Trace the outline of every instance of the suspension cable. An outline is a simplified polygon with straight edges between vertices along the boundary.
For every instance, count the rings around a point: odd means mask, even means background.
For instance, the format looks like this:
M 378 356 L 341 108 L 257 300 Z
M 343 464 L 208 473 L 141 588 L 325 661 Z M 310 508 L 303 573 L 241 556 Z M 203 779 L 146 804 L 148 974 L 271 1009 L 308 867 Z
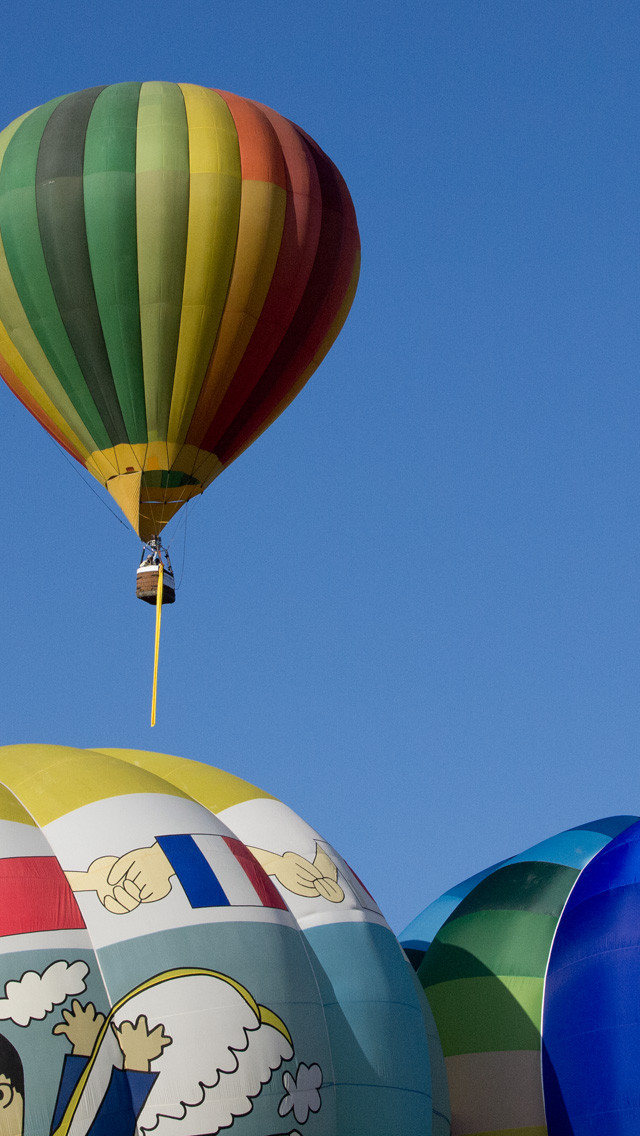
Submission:
M 129 529 L 129 525 L 115 512 L 101 496 L 89 481 L 81 474 L 76 461 L 71 459 L 55 439 L 47 433 L 47 435 L 58 453 L 64 458 L 87 488 L 93 493 L 112 516 L 124 527 Z

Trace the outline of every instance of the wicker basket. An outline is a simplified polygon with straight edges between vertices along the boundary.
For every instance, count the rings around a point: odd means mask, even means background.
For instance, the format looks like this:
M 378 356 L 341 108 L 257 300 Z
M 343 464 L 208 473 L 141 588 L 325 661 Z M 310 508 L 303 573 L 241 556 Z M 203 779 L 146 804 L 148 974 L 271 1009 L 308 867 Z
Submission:
M 137 569 L 136 586 L 136 597 L 155 606 L 157 602 L 159 568 L 157 564 L 147 565 L 143 564 Z M 175 602 L 175 583 L 173 575 L 165 569 L 163 575 L 163 587 L 162 604 L 170 604 Z

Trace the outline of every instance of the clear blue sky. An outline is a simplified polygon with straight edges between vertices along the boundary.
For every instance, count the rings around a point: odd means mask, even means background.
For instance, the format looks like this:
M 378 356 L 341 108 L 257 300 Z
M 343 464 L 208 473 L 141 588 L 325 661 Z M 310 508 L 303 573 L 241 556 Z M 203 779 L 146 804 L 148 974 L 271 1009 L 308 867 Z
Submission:
M 23 3 L 3 12 L 1 124 L 55 95 L 100 83 L 165 78 L 221 87 L 262 100 L 303 125 L 338 163 L 352 191 L 361 227 L 364 271 L 352 315 L 329 357 L 291 408 L 200 500 L 189 516 L 183 579 L 176 607 L 165 611 L 157 728 L 148 726 L 154 612 L 133 598 L 139 542 L 112 518 L 61 455 L 46 479 L 40 472 L 54 445 L 4 387 L 0 391 L 3 581 L 1 740 L 153 748 L 219 764 L 271 790 L 295 807 L 349 858 L 399 931 L 430 899 L 461 878 L 567 826 L 613 812 L 639 812 L 640 643 L 639 433 L 640 5 L 629 0 L 414 0 L 318 0 L 202 0 Z M 171 549 L 181 576 L 183 532 Z

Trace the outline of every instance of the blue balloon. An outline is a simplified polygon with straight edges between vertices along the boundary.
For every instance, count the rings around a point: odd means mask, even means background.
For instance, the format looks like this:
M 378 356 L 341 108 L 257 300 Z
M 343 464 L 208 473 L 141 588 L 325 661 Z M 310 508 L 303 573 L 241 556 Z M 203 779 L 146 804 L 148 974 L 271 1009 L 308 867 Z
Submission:
M 640 1131 L 640 821 L 617 836 L 584 868 L 568 900 L 554 939 L 546 980 L 543 1023 L 543 1083 L 549 1136 L 637 1136 Z

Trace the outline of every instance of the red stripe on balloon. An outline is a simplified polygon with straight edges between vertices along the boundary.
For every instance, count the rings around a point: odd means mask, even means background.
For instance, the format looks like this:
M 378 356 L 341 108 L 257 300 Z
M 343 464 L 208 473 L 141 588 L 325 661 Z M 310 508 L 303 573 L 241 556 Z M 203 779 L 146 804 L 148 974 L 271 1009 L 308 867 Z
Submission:
M 317 250 L 322 218 L 322 198 L 316 167 L 308 147 L 293 124 L 268 108 L 260 106 L 279 137 L 287 173 L 287 202 L 282 240 L 273 279 L 257 325 L 231 384 L 206 434 L 204 449 L 215 452 L 217 442 L 231 425 L 260 379 L 283 339 L 301 301 L 312 270 Z
M 245 873 L 264 907 L 288 910 L 287 904 L 283 899 L 279 892 L 253 854 L 242 842 L 235 838 L 222 836 L 224 841 Z
M 246 99 L 223 91 L 216 91 L 226 103 L 232 116 L 237 133 L 240 155 L 242 182 L 251 181 L 270 182 L 286 190 L 287 178 L 285 163 L 278 136 L 262 108 Z M 202 385 L 185 440 L 187 444 L 202 447 L 202 439 L 211 426 L 211 405 L 219 378 L 215 368 L 215 349 Z M 242 202 L 241 198 L 240 226 L 242 224 Z M 209 370 L 213 365 L 213 377 Z
M 85 924 L 71 888 L 60 865 L 55 857 L 14 857 L 0 860 L 0 936 L 4 936 L 43 931 L 84 928 Z
M 355 260 L 350 283 L 339 310 L 318 351 L 309 365 L 295 382 L 289 385 L 282 398 L 275 404 L 267 417 L 259 420 L 256 427 L 243 441 L 241 449 L 234 453 L 234 461 L 280 416 L 306 384 L 310 377 L 320 365 L 338 336 L 347 317 L 355 294 L 359 275 L 360 259 L 358 254 Z
M 317 253 L 309 280 L 302 299 L 288 330 L 273 358 L 233 422 L 222 436 L 212 442 L 213 430 L 205 437 L 202 448 L 214 451 L 225 465 L 230 463 L 279 403 L 313 359 L 336 316 L 349 286 L 355 261 L 360 245 L 354 208 L 344 181 L 332 162 L 309 136 L 300 131 L 312 153 L 320 181 L 323 201 L 322 221 Z

